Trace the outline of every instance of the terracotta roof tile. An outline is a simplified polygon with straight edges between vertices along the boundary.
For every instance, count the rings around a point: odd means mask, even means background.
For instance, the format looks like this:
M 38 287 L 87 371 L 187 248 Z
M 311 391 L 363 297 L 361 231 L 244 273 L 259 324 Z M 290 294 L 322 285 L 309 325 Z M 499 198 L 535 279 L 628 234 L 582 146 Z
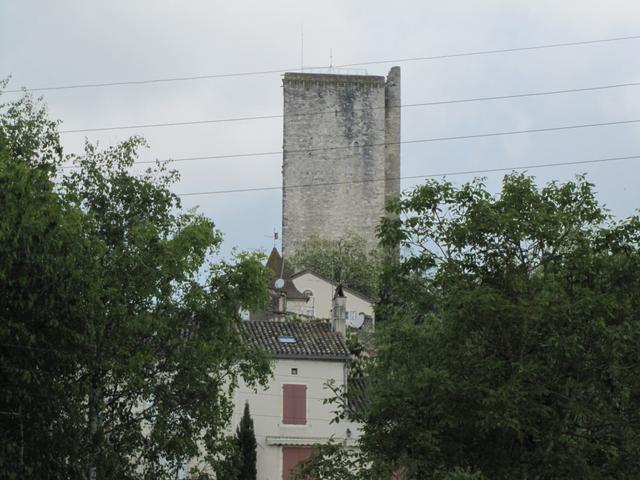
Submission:
M 348 377 L 347 396 L 349 411 L 357 415 L 361 415 L 364 414 L 367 405 L 366 396 L 366 391 L 367 383 L 365 378 L 361 377 Z
M 333 331 L 329 322 L 292 320 L 294 321 L 245 321 L 240 326 L 240 333 L 243 340 L 253 347 L 265 350 L 277 358 L 290 358 L 328 360 L 349 360 L 349 351 L 341 335 Z

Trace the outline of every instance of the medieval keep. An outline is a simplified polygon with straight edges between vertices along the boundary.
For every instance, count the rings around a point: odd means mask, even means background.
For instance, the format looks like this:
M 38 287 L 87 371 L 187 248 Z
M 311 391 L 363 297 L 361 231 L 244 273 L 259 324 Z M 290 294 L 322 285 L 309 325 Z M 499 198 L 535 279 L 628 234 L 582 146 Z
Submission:
M 393 67 L 386 78 L 381 76 L 302 73 L 286 73 L 283 80 L 284 102 L 282 254 L 289 259 L 301 241 L 313 235 L 339 240 L 349 230 L 368 240 L 373 248 L 376 244 L 376 228 L 380 219 L 385 213 L 385 201 L 400 195 L 400 67 Z

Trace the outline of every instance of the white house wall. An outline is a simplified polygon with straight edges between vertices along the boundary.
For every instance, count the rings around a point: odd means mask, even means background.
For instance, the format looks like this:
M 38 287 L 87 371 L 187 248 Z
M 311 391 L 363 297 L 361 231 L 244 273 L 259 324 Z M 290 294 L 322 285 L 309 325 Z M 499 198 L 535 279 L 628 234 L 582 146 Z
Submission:
M 282 476 L 282 445 L 309 446 L 319 443 L 325 443 L 333 436 L 335 441 L 346 441 L 346 445 L 353 445 L 358 437 L 360 430 L 359 425 L 352 422 L 331 423 L 337 406 L 332 404 L 324 405 L 323 399 L 333 397 L 332 392 L 324 386 L 327 379 L 334 378 L 338 385 L 344 385 L 345 377 L 345 364 L 341 362 L 309 360 L 276 360 L 274 368 L 274 376 L 267 390 L 262 390 L 255 393 L 241 384 L 235 396 L 235 407 L 231 427 L 234 431 L 242 416 L 245 402 L 249 402 L 251 414 L 253 419 L 257 443 L 257 480 L 280 480 Z M 283 408 L 282 385 L 287 384 L 305 384 L 307 388 L 307 425 L 286 425 L 282 423 Z M 297 375 L 292 375 L 292 368 L 297 369 Z
M 287 299 L 287 305 L 286 309 L 288 313 L 292 313 L 300 315 L 304 313 L 304 308 L 309 304 L 307 301 L 303 300 L 291 299 Z
M 332 318 L 331 314 L 333 298 L 335 291 L 335 286 L 328 281 L 309 272 L 298 275 L 292 279 L 293 283 L 300 292 L 311 290 L 314 296 L 313 300 L 314 314 L 315 318 Z M 353 294 L 347 288 L 344 291 L 347 301 L 346 310 L 349 311 L 361 312 L 374 318 L 373 305 L 362 297 Z M 313 304 L 310 299 L 306 306 L 309 307 Z

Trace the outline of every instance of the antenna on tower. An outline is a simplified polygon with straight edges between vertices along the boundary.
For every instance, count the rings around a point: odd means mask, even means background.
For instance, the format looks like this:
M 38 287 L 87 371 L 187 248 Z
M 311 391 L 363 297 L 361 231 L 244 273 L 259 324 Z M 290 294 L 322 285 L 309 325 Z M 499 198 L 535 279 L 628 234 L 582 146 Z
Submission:
M 304 51 L 304 22 L 302 22 L 301 25 L 301 50 L 300 54 L 301 64 L 301 69 L 300 67 L 301 74 L 304 70 L 304 63 L 303 59 Z
M 269 238 L 271 238 L 273 241 L 273 246 L 275 249 L 277 245 L 277 241 L 279 237 L 279 235 L 276 229 L 274 227 L 273 234 L 271 235 L 264 235 L 264 237 Z

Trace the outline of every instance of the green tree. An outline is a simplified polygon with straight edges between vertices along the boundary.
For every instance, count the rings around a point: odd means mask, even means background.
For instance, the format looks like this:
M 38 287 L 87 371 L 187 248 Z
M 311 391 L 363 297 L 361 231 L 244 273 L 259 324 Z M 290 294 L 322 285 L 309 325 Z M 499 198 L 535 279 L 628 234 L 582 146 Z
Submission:
M 316 451 L 306 460 L 299 464 L 294 472 L 294 478 L 297 480 L 305 480 L 312 478 L 319 480 L 359 480 L 365 478 L 375 478 L 372 473 L 370 466 L 364 459 L 363 453 L 356 450 L 349 450 L 341 444 L 330 440 L 329 444 L 317 445 L 315 447 Z
M 0 408 L 0 469 L 4 478 L 62 478 L 59 452 L 78 451 L 80 430 L 71 428 L 72 421 L 80 416 L 79 403 L 69 393 L 69 387 L 84 378 L 77 367 L 74 334 L 83 328 L 80 291 L 89 292 L 92 288 L 90 275 L 79 275 L 82 270 L 90 271 L 93 261 L 87 250 L 88 241 L 82 237 L 82 212 L 67 209 L 52 180 L 63 159 L 57 132 L 57 124 L 47 119 L 44 110 L 36 108 L 30 98 L 25 98 L 4 107 L 0 120 Z
M 368 248 L 366 240 L 355 233 L 349 233 L 338 240 L 330 240 L 315 236 L 308 238 L 298 246 L 290 262 L 296 271 L 309 269 L 334 281 L 368 296 L 372 298 L 377 298 L 379 285 L 379 277 L 382 270 L 381 256 L 377 249 Z
M 270 365 L 266 358 L 243 347 L 236 330 L 240 308 L 257 309 L 267 300 L 267 274 L 259 256 L 241 253 L 232 262 L 211 262 L 222 240 L 211 221 L 192 211 L 182 212 L 179 198 L 169 190 L 178 175 L 160 164 L 142 173 L 132 173 L 132 165 L 145 141 L 136 137 L 102 151 L 88 143 L 82 155 L 63 156 L 55 122 L 48 120 L 45 110 L 27 96 L 4 106 L 0 112 L 0 383 L 0 469 L 5 478 L 173 478 L 190 458 L 200 457 L 202 470 L 213 471 L 221 464 L 220 453 L 233 441 L 225 433 L 233 408 L 231 393 L 241 378 L 251 384 L 266 381 Z M 74 169 L 60 169 L 62 162 L 75 164 Z
M 360 480 L 365 478 L 375 480 L 402 480 L 409 478 L 406 469 L 379 461 L 360 448 L 348 447 L 335 441 L 315 446 L 316 451 L 310 458 L 300 463 L 295 472 L 295 480 L 306 480 L 310 478 L 317 480 Z M 480 472 L 457 467 L 450 470 L 439 470 L 434 472 L 429 480 L 487 480 Z
M 505 176 L 500 196 L 491 195 L 480 180 L 457 187 L 448 182 L 429 181 L 390 207 L 398 217 L 384 220 L 381 229 L 382 243 L 389 247 L 401 245 L 407 252 L 398 265 L 390 265 L 386 277 L 392 280 L 390 301 L 380 306 L 387 321 L 377 331 L 377 357 L 369 372 L 369 401 L 361 447 L 376 462 L 404 467 L 407 478 L 426 479 L 449 474 L 451 479 L 481 474 L 492 479 L 638 478 L 640 474 L 640 356 L 640 219 L 615 220 L 597 201 L 592 185 L 580 176 L 575 182 L 549 184 L 539 189 L 531 177 L 514 174 Z
M 256 459 L 257 461 L 256 452 L 257 444 L 255 436 L 253 421 L 250 414 L 249 402 L 246 402 L 244 408 L 242 419 L 236 431 L 236 440 L 240 454 L 240 468 L 238 480 L 255 480 L 257 475 Z

